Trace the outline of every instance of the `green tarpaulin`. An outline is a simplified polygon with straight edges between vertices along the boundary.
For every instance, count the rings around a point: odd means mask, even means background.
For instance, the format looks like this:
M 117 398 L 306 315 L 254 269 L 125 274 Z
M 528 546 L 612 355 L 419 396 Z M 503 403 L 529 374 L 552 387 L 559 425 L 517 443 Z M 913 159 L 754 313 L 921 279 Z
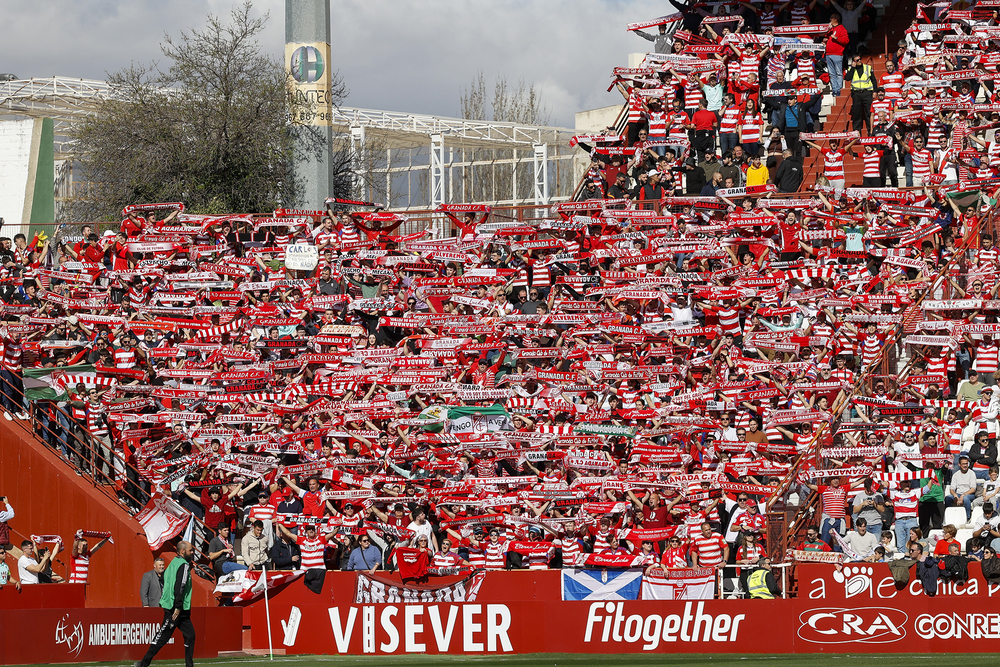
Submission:
M 981 195 L 981 191 L 978 189 L 947 193 L 946 196 L 958 206 L 960 210 L 964 211 L 968 208 L 975 205 L 979 202 Z

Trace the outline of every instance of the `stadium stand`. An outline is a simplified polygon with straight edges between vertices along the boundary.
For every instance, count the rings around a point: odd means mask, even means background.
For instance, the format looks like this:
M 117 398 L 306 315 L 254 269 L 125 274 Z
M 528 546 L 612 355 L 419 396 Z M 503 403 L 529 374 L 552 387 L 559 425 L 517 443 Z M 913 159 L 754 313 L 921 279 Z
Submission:
M 745 565 L 764 555 L 788 562 L 887 561 L 929 551 L 944 573 L 950 544 L 971 559 L 994 558 L 1000 534 L 997 512 L 998 353 L 997 144 L 996 11 L 922 5 L 891 66 L 873 66 L 864 42 L 878 20 L 874 6 L 796 1 L 782 4 L 700 3 L 671 16 L 628 26 L 655 44 L 641 67 L 615 69 L 615 82 L 627 100 L 616 126 L 573 141 L 593 159 L 575 200 L 545 211 L 457 204 L 407 216 L 331 200 L 324 211 L 277 210 L 273 215 L 194 216 L 175 203 L 128 206 L 119 229 L 63 227 L 49 239 L 0 239 L 3 278 L 3 418 L 24 421 L 78 473 L 92 478 L 146 526 L 152 514 L 173 516 L 171 540 L 188 527 L 202 562 L 220 576 L 245 568 L 460 571 L 591 566 L 632 568 Z M 822 175 L 804 184 L 804 155 L 822 155 Z M 73 557 L 68 578 L 86 580 L 86 552 Z M 832 94 L 840 52 L 846 81 L 840 97 Z M 431 233 L 445 219 L 451 236 Z

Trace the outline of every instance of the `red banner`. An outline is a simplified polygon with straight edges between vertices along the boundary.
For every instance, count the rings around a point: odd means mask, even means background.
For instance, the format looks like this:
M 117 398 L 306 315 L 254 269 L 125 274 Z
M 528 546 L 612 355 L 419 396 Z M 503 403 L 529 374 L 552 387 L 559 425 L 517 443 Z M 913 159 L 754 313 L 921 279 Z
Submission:
M 356 603 L 394 603 L 445 602 L 475 601 L 485 576 L 484 572 L 480 571 L 458 582 L 447 584 L 438 583 L 436 578 L 427 584 L 398 583 L 384 576 L 361 573 L 357 574 L 357 585 L 354 598 Z
M 851 600 L 810 599 L 805 595 L 795 600 L 613 601 L 558 602 L 561 572 L 487 572 L 476 599 L 470 602 L 431 601 L 357 604 L 344 603 L 354 598 L 356 577 L 353 573 L 328 573 L 325 593 L 314 596 L 296 581 L 270 599 L 271 629 L 275 644 L 290 654 L 427 654 L 620 653 L 742 653 L 759 654 L 863 651 L 867 653 L 927 653 L 994 652 L 1000 649 L 1000 616 L 991 605 L 973 605 L 963 596 L 909 596 L 891 601 L 858 596 Z M 259 649 L 268 646 L 264 605 L 261 601 L 248 608 L 252 647 Z M 810 576 L 800 574 L 800 590 L 808 591 Z M 808 565 L 834 572 L 831 565 Z M 979 589 L 986 587 L 977 570 Z

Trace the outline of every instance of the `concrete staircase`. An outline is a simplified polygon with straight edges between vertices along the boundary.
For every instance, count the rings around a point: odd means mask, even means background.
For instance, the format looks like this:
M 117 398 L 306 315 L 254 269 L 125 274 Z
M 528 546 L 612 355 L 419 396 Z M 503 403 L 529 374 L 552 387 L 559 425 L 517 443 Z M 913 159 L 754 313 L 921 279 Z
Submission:
M 906 29 L 916 15 L 916 0 L 876 0 L 875 5 L 879 18 L 875 29 L 866 43 L 869 55 L 865 57 L 866 63 L 870 55 L 876 78 L 885 73 L 886 56 L 894 52 L 898 41 L 903 38 Z M 835 99 L 829 92 L 824 96 L 823 105 L 816 131 L 838 132 L 851 130 L 851 100 L 849 84 L 845 83 L 841 95 Z M 816 177 L 823 174 L 824 167 L 822 157 L 813 149 L 804 161 L 804 178 L 801 190 L 805 191 L 814 184 Z M 861 185 L 863 173 L 862 147 L 856 147 L 857 159 L 848 155 L 844 161 L 846 185 L 852 187 Z M 901 186 L 903 182 L 903 167 L 899 165 L 898 174 Z

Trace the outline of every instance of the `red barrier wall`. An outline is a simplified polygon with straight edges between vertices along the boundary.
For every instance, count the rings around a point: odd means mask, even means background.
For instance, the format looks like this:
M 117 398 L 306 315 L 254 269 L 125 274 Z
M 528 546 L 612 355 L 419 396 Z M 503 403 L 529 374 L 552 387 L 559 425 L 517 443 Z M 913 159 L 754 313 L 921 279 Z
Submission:
M 142 574 L 152 568 L 153 557 L 141 525 L 95 487 L 88 478 L 80 477 L 53 452 L 15 424 L 0 419 L 0 496 L 6 495 L 15 509 L 15 518 L 9 524 L 20 536 L 11 535 L 11 541 L 18 543 L 32 534 L 60 534 L 67 546 L 72 545 L 72 536 L 79 528 L 111 532 L 116 543 L 107 545 L 92 558 L 86 594 L 88 607 L 140 607 L 139 588 Z M 215 606 L 215 601 L 210 595 L 211 587 L 195 577 L 194 606 Z M 69 552 L 64 550 L 57 557 L 65 566 L 57 564 L 53 570 L 65 576 L 69 565 Z M 8 556 L 7 565 L 16 568 L 16 562 Z M 91 547 L 98 540 L 90 539 Z
M 35 585 L 23 586 L 21 591 L 17 591 L 13 585 L 4 586 L 0 591 L 0 610 L 13 609 L 68 609 L 83 608 L 85 604 L 85 584 L 64 584 L 62 585 Z
M 53 663 L 131 661 L 139 660 L 148 648 L 151 638 L 163 621 L 163 610 L 151 608 L 89 608 L 81 609 L 0 610 L 0 664 L 49 664 Z M 193 608 L 192 617 L 196 635 L 196 658 L 217 658 L 220 651 L 241 651 L 242 619 L 241 609 L 231 608 Z M 183 640 L 179 632 L 175 632 L 174 640 L 158 654 L 157 658 L 183 659 Z
M 355 574 L 329 572 L 322 594 L 310 593 L 301 579 L 273 592 L 270 599 L 270 624 L 275 648 L 294 654 L 511 653 L 561 652 L 574 653 L 805 653 L 858 651 L 873 652 L 1000 652 L 1000 615 L 991 596 L 1000 594 L 978 580 L 979 594 L 971 597 L 953 591 L 934 598 L 905 594 L 889 601 L 858 596 L 850 601 L 832 591 L 830 599 L 588 602 L 561 602 L 559 571 L 488 573 L 475 601 L 460 603 L 393 604 L 355 604 Z M 245 609 L 244 624 L 250 627 L 252 648 L 267 648 L 267 622 L 263 600 Z M 441 578 L 442 584 L 457 580 Z

